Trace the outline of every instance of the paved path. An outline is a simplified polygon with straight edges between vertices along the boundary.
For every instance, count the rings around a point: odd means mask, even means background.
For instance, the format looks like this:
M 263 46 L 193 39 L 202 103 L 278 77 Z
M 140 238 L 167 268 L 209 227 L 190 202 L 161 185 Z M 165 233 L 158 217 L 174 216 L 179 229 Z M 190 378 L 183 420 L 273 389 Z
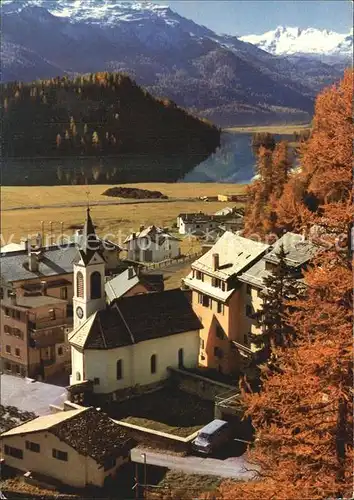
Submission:
M 181 471 L 190 474 L 209 475 L 246 481 L 253 479 L 256 474 L 254 466 L 250 465 L 243 456 L 239 457 L 231 457 L 223 460 L 212 458 L 207 458 L 196 456 L 188 456 L 184 457 L 156 452 L 148 449 L 140 448 L 135 448 L 131 450 L 131 461 L 144 464 L 144 454 L 146 454 L 146 463 L 150 465 L 160 466 L 170 469 Z
M 170 198 L 166 199 L 130 199 L 110 200 L 90 201 L 90 206 L 108 206 L 123 205 L 132 204 L 155 203 L 162 203 L 185 202 L 194 202 L 201 201 L 197 198 Z M 79 201 L 81 202 L 67 203 L 60 203 L 44 205 L 35 205 L 12 207 L 11 206 L 7 208 L 2 207 L 2 211 L 11 211 L 24 210 L 41 209 L 56 208 L 79 207 L 87 207 L 87 201 Z

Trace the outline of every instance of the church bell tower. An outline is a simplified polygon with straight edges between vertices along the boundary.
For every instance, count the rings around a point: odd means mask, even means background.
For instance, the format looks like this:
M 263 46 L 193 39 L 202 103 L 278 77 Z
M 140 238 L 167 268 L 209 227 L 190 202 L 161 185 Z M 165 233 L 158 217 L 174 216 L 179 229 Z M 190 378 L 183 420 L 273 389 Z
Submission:
M 74 265 L 73 285 L 74 289 L 73 303 L 74 325 L 74 330 L 83 323 L 94 313 L 99 310 L 104 309 L 106 305 L 104 283 L 105 285 L 105 262 L 101 254 L 100 249 L 101 244 L 95 232 L 94 226 L 90 214 L 90 209 L 87 207 L 87 214 L 83 232 L 78 242 L 78 250 Z

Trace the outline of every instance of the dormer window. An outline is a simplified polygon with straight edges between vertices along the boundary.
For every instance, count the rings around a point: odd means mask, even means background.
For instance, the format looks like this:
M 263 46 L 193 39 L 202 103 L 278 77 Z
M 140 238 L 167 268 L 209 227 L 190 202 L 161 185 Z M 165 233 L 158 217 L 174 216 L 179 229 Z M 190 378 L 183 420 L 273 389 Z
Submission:
M 204 281 L 204 276 L 202 272 L 197 270 L 196 273 L 196 279 L 203 281 Z

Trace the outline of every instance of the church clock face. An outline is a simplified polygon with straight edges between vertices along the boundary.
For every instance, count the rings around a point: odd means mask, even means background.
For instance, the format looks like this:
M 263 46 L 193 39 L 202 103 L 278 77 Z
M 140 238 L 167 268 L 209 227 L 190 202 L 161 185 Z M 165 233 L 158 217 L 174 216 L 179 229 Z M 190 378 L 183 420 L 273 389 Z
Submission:
M 80 306 L 76 308 L 76 314 L 79 319 L 82 319 L 84 314 L 83 311 L 83 310 Z

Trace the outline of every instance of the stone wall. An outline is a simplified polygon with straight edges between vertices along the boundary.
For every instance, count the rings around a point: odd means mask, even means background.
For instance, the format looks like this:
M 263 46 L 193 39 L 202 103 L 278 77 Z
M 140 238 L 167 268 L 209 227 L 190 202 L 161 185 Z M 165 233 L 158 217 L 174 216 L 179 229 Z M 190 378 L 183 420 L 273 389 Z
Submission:
M 238 388 L 233 386 L 216 381 L 210 379 L 184 370 L 170 367 L 168 369 L 170 373 L 170 381 L 181 390 L 198 396 L 203 399 L 211 401 L 215 401 L 215 397 L 223 394 L 232 390 L 238 391 Z

